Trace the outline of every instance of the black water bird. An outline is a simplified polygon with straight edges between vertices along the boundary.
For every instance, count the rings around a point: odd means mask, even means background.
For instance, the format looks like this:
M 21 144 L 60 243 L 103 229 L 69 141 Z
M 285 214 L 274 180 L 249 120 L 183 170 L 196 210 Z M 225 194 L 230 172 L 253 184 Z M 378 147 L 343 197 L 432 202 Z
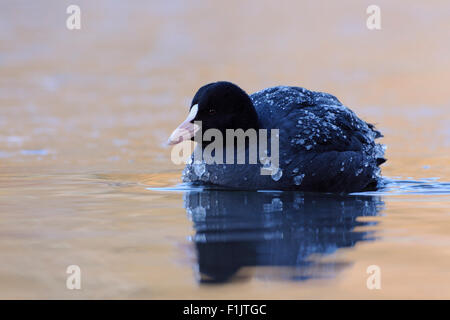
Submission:
M 169 139 L 169 144 L 176 144 L 184 140 L 193 139 L 209 129 L 216 129 L 225 137 L 227 129 L 257 130 L 262 129 L 272 130 L 278 129 L 279 148 L 278 152 L 279 158 L 278 165 L 274 166 L 271 162 L 263 162 L 260 154 L 258 163 L 213 163 L 196 159 L 192 156 L 183 173 L 183 181 L 246 190 L 267 189 L 346 193 L 360 191 L 375 190 L 382 185 L 379 166 L 386 161 L 384 157 L 384 146 L 374 141 L 383 136 L 373 125 L 362 120 L 352 111 L 331 94 L 311 91 L 301 87 L 281 86 L 268 88 L 250 95 L 233 83 L 222 81 L 208 84 L 200 88 L 194 96 L 187 119 L 174 131 Z M 245 144 L 246 157 L 248 158 L 250 139 Z M 205 149 L 208 145 L 204 141 L 197 147 Z M 201 121 L 201 131 L 195 125 L 196 121 Z M 223 157 L 225 157 L 227 144 L 224 143 Z M 267 145 L 271 145 L 271 137 L 269 133 Z M 265 168 L 267 174 L 261 174 Z M 273 155 L 272 149 L 268 154 Z

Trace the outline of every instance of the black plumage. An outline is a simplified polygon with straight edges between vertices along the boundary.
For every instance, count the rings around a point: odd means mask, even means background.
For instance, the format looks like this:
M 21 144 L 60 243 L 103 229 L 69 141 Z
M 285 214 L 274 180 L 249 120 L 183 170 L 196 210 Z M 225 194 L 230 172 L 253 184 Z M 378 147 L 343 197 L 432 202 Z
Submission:
M 279 129 L 279 170 L 270 175 L 260 175 L 262 164 L 209 164 L 192 160 L 187 164 L 183 173 L 183 181 L 188 182 L 217 185 L 225 187 L 243 189 L 275 189 L 286 190 L 291 189 L 307 191 L 330 192 L 351 192 L 377 189 L 382 183 L 379 165 L 386 161 L 384 157 L 384 146 L 376 143 L 375 139 L 383 136 L 373 126 L 357 117 L 355 113 L 345 106 L 334 96 L 326 93 L 310 91 L 301 87 L 279 86 L 265 89 L 248 97 L 243 90 L 229 82 L 216 82 L 203 87 L 199 90 L 193 100 L 192 105 L 198 104 L 199 111 L 195 121 L 203 121 L 203 131 L 210 128 L 226 129 L 248 128 L 263 129 Z M 214 109 L 214 114 L 207 115 L 204 111 Z M 256 110 L 257 120 L 253 121 Z

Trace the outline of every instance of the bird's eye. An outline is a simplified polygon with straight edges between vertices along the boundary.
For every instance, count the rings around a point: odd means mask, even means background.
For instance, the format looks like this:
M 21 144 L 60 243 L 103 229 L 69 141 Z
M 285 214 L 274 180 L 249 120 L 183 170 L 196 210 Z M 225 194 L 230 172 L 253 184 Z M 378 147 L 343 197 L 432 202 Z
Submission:
M 209 109 L 208 113 L 210 114 L 208 115 L 213 115 L 217 112 L 216 111 L 215 109 Z

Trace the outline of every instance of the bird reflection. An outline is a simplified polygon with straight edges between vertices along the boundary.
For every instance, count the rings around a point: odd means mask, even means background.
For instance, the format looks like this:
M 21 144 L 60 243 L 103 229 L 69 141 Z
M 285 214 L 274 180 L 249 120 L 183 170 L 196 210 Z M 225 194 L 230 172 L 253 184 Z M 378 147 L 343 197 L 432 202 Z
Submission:
M 271 268 L 259 268 L 265 278 L 278 277 L 296 280 L 334 276 L 336 272 L 347 264 L 334 261 L 324 263 L 319 261 L 319 257 L 332 254 L 339 248 L 354 246 L 359 241 L 374 240 L 375 236 L 372 231 L 354 231 L 355 227 L 374 225 L 376 221 L 362 221 L 357 217 L 366 216 L 376 216 L 384 204 L 380 197 L 324 194 L 311 194 L 292 192 L 258 192 L 203 190 L 201 191 L 189 191 L 184 194 L 184 204 L 188 215 L 194 224 L 195 234 L 192 238 L 196 250 L 199 281 L 203 283 L 221 283 L 236 279 L 245 279 L 250 277 L 241 271 L 247 267 L 273 267 Z

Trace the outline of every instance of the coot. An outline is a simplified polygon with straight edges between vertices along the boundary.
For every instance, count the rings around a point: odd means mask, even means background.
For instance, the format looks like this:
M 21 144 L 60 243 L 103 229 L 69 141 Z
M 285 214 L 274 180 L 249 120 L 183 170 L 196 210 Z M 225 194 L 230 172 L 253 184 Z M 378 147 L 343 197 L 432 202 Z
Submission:
M 311 91 L 301 87 L 285 86 L 272 87 L 249 95 L 235 84 L 225 81 L 220 81 L 205 85 L 198 90 L 192 101 L 188 117 L 172 134 L 169 139 L 169 144 L 176 144 L 182 141 L 200 136 L 209 129 L 214 129 L 225 137 L 228 129 L 256 130 L 256 131 L 277 129 L 279 162 L 275 169 L 259 154 L 258 163 L 223 163 L 200 160 L 192 155 L 183 172 L 183 181 L 197 184 L 212 185 L 236 189 L 255 190 L 299 190 L 303 191 L 344 193 L 378 189 L 382 184 L 379 166 L 386 161 L 384 157 L 384 146 L 374 141 L 383 135 L 372 125 L 358 118 L 355 113 L 345 106 L 331 94 Z M 209 141 L 201 140 L 196 147 L 201 151 L 206 149 Z M 245 142 L 246 157 L 252 142 L 248 138 Z M 263 174 L 261 168 L 269 167 L 269 174 Z M 267 146 L 274 137 L 269 131 Z M 230 145 L 226 142 L 223 149 Z M 228 150 L 223 150 L 224 157 Z

